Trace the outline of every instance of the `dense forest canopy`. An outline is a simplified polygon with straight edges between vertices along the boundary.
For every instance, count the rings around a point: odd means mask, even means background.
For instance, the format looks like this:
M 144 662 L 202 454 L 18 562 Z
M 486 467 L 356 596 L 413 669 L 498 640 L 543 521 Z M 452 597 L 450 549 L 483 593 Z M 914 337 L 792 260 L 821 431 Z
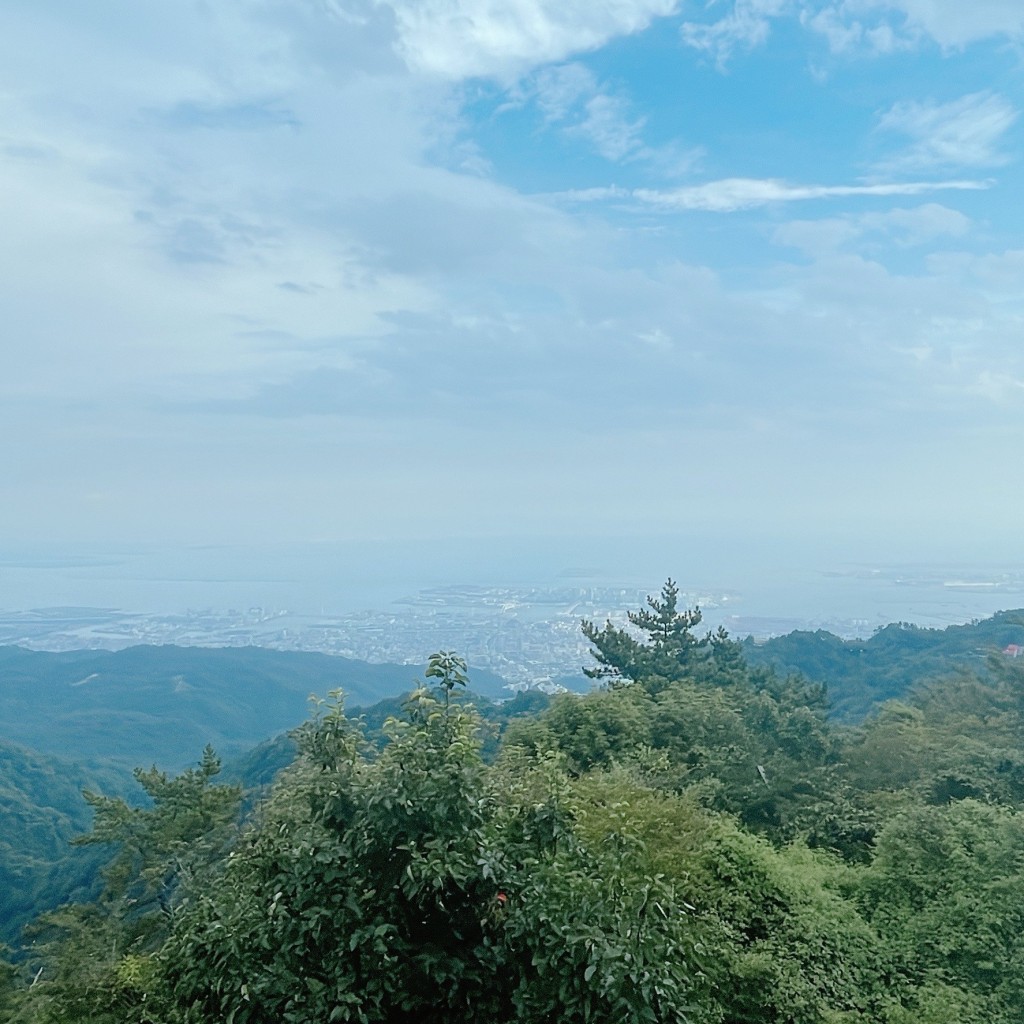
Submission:
M 289 765 L 254 795 L 225 782 L 213 750 L 180 776 L 138 770 L 145 803 L 89 793 L 94 822 L 80 843 L 106 856 L 97 893 L 40 916 L 0 973 L 0 1009 L 12 1022 L 150 1022 L 156 1024 L 367 1022 L 650 1022 L 838 1024 L 1011 1024 L 1024 1000 L 1024 882 L 1019 851 L 1024 840 L 1024 668 L 1003 656 L 920 684 L 855 727 L 830 719 L 827 690 L 819 682 L 750 664 L 744 647 L 722 632 L 702 633 L 698 609 L 680 609 L 672 580 L 622 627 L 582 624 L 594 648 L 594 692 L 519 703 L 501 715 L 464 693 L 468 672 L 458 655 L 440 651 L 428 664 L 423 687 L 365 722 L 347 716 L 340 693 L 328 698 L 273 756 Z
M 943 629 L 922 627 L 903 622 L 880 627 L 867 639 L 844 640 L 824 630 L 794 632 L 758 643 L 748 637 L 742 646 L 749 663 L 770 666 L 782 674 L 797 673 L 828 685 L 832 716 L 855 725 L 883 701 L 905 696 L 917 685 L 964 670 L 974 674 L 988 675 L 987 663 L 992 654 L 1005 650 L 1024 649 L 1024 611 L 1000 612 L 987 619 L 947 627 Z

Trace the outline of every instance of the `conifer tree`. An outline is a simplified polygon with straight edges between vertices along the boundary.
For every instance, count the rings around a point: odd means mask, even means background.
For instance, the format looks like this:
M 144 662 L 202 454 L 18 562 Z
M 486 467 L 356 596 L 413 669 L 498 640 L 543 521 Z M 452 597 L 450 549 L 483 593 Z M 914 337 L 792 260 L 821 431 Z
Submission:
M 596 668 L 583 668 L 589 678 L 608 680 L 612 686 L 629 681 L 639 682 L 652 691 L 662 688 L 666 682 L 680 677 L 700 661 L 707 658 L 711 649 L 711 636 L 699 637 L 692 631 L 703 621 L 699 607 L 680 610 L 678 606 L 679 587 L 670 577 L 663 586 L 660 597 L 647 596 L 647 608 L 627 612 L 628 622 L 642 636 L 641 640 L 629 630 L 614 626 L 609 619 L 601 630 L 592 622 L 585 620 L 581 623 L 582 632 L 593 645 L 592 655 L 598 664 Z

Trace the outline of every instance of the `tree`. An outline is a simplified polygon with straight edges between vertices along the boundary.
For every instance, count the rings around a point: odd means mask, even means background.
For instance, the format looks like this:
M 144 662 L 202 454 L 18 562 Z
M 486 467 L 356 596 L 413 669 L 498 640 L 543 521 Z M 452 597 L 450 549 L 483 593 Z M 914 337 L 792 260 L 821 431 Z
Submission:
M 1 1019 L 12 1020 L 14 1015 L 17 969 L 7 958 L 11 951 L 4 945 L 0 944 L 0 1014 L 4 1014 Z
M 69 905 L 43 915 L 28 929 L 35 982 L 25 997 L 31 1021 L 87 1021 L 91 1024 L 121 1024 L 125 1020 L 148 1021 L 147 1001 L 155 976 L 153 957 L 168 935 L 176 915 L 180 913 L 199 874 L 206 877 L 219 861 L 237 818 L 241 795 L 239 787 L 213 784 L 221 764 L 209 746 L 197 766 L 172 779 L 156 769 L 136 769 L 135 776 L 148 798 L 148 806 L 131 806 L 123 800 L 85 792 L 95 816 L 92 830 L 75 842 L 81 845 L 109 846 L 114 852 L 103 871 L 103 889 L 97 902 Z
M 903 984 L 923 991 L 943 984 L 969 996 L 978 1018 L 1007 1024 L 1018 1019 L 1024 995 L 1024 868 L 1020 859 L 1024 841 L 1024 819 L 1019 812 L 965 798 L 943 806 L 916 806 L 888 822 L 876 839 L 877 855 L 854 891 L 864 913 L 889 944 Z
M 696 982 L 686 940 L 686 924 L 663 881 L 639 875 L 618 845 L 583 842 L 577 831 L 570 782 L 555 758 L 514 758 L 490 769 L 480 759 L 477 716 L 471 708 L 439 700 L 421 688 L 385 726 L 388 741 L 377 756 L 367 751 L 338 699 L 329 701 L 299 733 L 300 757 L 279 781 L 262 817 L 234 849 L 223 874 L 175 919 L 174 930 L 159 957 L 167 1015 L 188 1022 L 223 1020 L 238 1024 L 309 1024 L 338 1021 L 444 1024 L 485 1020 L 496 1022 L 680 1021 Z
M 466 688 L 468 681 L 466 661 L 452 652 L 442 650 L 432 655 L 429 659 L 425 675 L 427 679 L 437 679 L 439 685 L 444 692 L 445 706 L 449 706 L 452 691 L 457 685 Z
M 823 813 L 837 760 L 837 745 L 826 720 L 827 703 L 824 686 L 809 684 L 797 677 L 778 678 L 770 669 L 748 669 L 739 648 L 722 629 L 699 640 L 691 630 L 700 620 L 699 610 L 678 611 L 676 584 L 669 578 L 659 599 L 648 597 L 648 608 L 628 615 L 641 639 L 607 623 L 602 631 L 584 621 L 583 632 L 592 641 L 597 665 L 589 674 L 610 679 L 612 686 L 584 696 L 561 696 L 536 722 L 520 724 L 508 732 L 505 741 L 538 751 L 550 746 L 562 753 L 570 769 L 579 773 L 627 761 L 645 746 L 665 755 L 662 784 L 673 789 L 699 786 L 709 806 L 739 815 L 744 824 L 781 842 L 809 833 Z
M 583 668 L 589 678 L 610 680 L 613 685 L 629 681 L 639 682 L 653 690 L 690 669 L 699 658 L 706 657 L 711 643 L 710 637 L 698 638 L 692 631 L 703 620 L 699 608 L 678 610 L 679 588 L 670 577 L 663 586 L 660 598 L 647 596 L 647 608 L 627 613 L 628 622 L 645 637 L 639 641 L 630 631 L 614 626 L 609 619 L 601 630 L 585 619 L 581 624 L 582 632 L 593 645 L 592 655 L 598 664 L 596 668 Z
M 607 621 L 600 630 L 593 622 L 582 620 L 581 630 L 593 646 L 591 653 L 598 666 L 583 670 L 590 678 L 607 680 L 613 688 L 633 681 L 654 694 L 672 682 L 692 676 L 719 686 L 726 686 L 747 674 L 741 645 L 732 640 L 724 627 L 700 637 L 694 631 L 702 620 L 700 608 L 678 609 L 679 588 L 670 577 L 663 586 L 660 597 L 647 596 L 647 608 L 626 612 L 630 629 L 622 629 Z

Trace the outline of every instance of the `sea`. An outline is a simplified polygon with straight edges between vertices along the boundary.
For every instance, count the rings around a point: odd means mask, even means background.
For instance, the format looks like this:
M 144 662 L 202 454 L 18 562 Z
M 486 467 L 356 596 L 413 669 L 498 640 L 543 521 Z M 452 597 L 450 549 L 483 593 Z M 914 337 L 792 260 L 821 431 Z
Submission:
M 192 609 L 268 608 L 304 615 L 339 615 L 361 610 L 382 610 L 426 592 L 461 587 L 620 592 L 631 607 L 638 593 L 657 593 L 667 577 L 676 581 L 686 601 L 700 604 L 710 625 L 725 624 L 733 634 L 776 634 L 798 628 L 828 628 L 845 636 L 866 635 L 890 621 L 940 627 L 987 617 L 997 611 L 1024 607 L 1024 561 L 1006 559 L 900 558 L 900 551 L 843 550 L 841 545 L 815 550 L 764 542 L 743 544 L 724 538 L 587 536 L 539 538 L 475 537 L 274 542 L 266 544 L 35 544 L 0 547 L 0 611 L 12 612 L 43 608 L 101 608 L 148 614 L 179 614 Z

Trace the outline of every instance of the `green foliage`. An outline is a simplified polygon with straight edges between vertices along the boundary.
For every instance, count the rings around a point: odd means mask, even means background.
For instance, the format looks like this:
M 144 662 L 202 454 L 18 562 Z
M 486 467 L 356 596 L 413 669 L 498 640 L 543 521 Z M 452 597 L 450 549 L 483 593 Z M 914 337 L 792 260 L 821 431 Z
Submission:
M 676 585 L 669 579 L 659 599 L 649 599 L 649 609 L 631 614 L 631 621 L 648 639 L 637 639 L 608 624 L 602 632 L 584 623 L 584 633 L 596 644 L 597 674 L 610 678 L 613 687 L 582 696 L 560 696 L 538 720 L 510 727 L 504 742 L 538 753 L 554 748 L 564 755 L 568 768 L 577 774 L 629 760 L 638 749 L 649 748 L 666 756 L 662 784 L 670 788 L 698 786 L 710 806 L 739 815 L 745 825 L 781 840 L 809 832 L 821 813 L 838 759 L 838 745 L 825 720 L 826 702 L 823 688 L 794 678 L 780 679 L 767 669 L 747 669 L 738 648 L 723 631 L 699 641 L 690 630 L 699 620 L 699 611 L 678 611 Z
M 482 721 L 478 737 L 481 743 L 481 752 L 485 762 L 492 762 L 498 754 L 501 738 L 511 723 L 526 724 L 549 705 L 551 698 L 543 692 L 532 690 L 518 693 L 511 699 L 496 702 L 468 689 L 453 689 L 449 695 L 449 702 L 459 702 L 473 707 Z M 367 741 L 379 750 L 384 748 L 388 741 L 384 726 L 387 720 L 402 716 L 405 702 L 411 694 L 407 693 L 399 697 L 385 699 L 369 707 L 360 709 L 358 720 Z
M 539 756 L 550 750 L 557 750 L 572 774 L 580 775 L 594 768 L 630 758 L 634 752 L 651 743 L 650 697 L 640 689 L 628 687 L 623 689 L 599 690 L 582 697 L 574 694 L 557 695 L 542 715 L 510 723 L 505 735 L 505 747 L 521 747 Z
M 11 952 L 8 947 L 0 945 L 0 1019 L 9 1020 L 13 1018 L 15 1005 L 16 991 L 17 967 L 6 958 Z
M 18 946 L 23 926 L 34 917 L 61 904 L 95 899 L 99 892 L 102 858 L 95 848 L 69 848 L 70 839 L 92 827 L 92 809 L 81 797 L 84 789 L 128 798 L 137 789 L 130 769 L 153 758 L 163 768 L 179 769 L 209 742 L 222 752 L 241 754 L 231 777 L 249 787 L 265 785 L 295 755 L 285 736 L 252 754 L 248 749 L 272 733 L 290 729 L 305 716 L 309 691 L 322 693 L 342 683 L 359 702 L 371 702 L 388 693 L 399 694 L 409 686 L 408 666 L 373 665 L 325 655 L 242 648 L 222 650 L 161 646 L 116 651 L 40 652 L 0 646 L 0 735 L 33 746 L 33 750 L 0 741 L 0 940 Z M 491 673 L 477 672 L 475 685 L 500 695 L 502 681 Z
M 749 638 L 742 647 L 751 664 L 770 666 L 781 674 L 798 673 L 813 681 L 828 684 L 833 702 L 833 715 L 839 721 L 854 723 L 862 721 L 876 706 L 889 699 L 905 700 L 919 685 L 963 670 L 976 674 L 992 670 L 989 656 L 1002 651 L 1008 644 L 1024 644 L 1024 615 L 1019 611 L 998 613 L 989 619 L 933 630 L 898 622 L 877 630 L 868 640 L 845 640 L 825 631 L 798 631 L 757 644 Z M 997 662 L 1005 665 L 1006 659 L 999 654 Z
M 620 836 L 637 864 L 637 877 L 655 877 L 674 892 L 677 908 L 685 912 L 686 934 L 703 977 L 694 1011 L 708 1020 L 818 1022 L 836 1020 L 876 1021 L 894 1001 L 885 990 L 886 954 L 883 942 L 839 889 L 851 870 L 836 860 L 798 846 L 779 849 L 744 832 L 732 819 L 707 811 L 692 794 L 674 794 L 651 788 L 646 772 L 616 767 L 577 782 L 579 830 L 590 841 L 604 835 Z
M 842 877 L 842 867 L 798 845 L 777 850 L 738 830 L 722 827 L 701 850 L 701 871 L 704 882 L 703 900 L 710 900 L 732 947 L 718 980 L 728 1019 L 749 1021 L 772 1020 L 807 1022 L 826 1020 L 830 1012 L 843 1011 L 855 1019 L 878 1020 L 891 997 L 885 984 L 886 950 L 880 938 L 835 889 L 837 876 Z
M 149 924 L 172 913 L 181 892 L 186 891 L 195 869 L 212 861 L 233 832 L 241 795 L 239 787 L 213 784 L 222 767 L 212 747 L 207 746 L 198 765 L 172 778 L 157 769 L 136 769 L 134 776 L 148 797 L 147 806 L 132 806 L 122 799 L 106 797 L 86 791 L 85 798 L 94 810 L 93 830 L 75 841 L 79 845 L 112 845 L 116 852 L 104 869 L 105 896 L 131 907 L 130 913 L 117 915 Z
M 1024 819 L 1015 811 L 966 799 L 940 807 L 915 807 L 887 824 L 877 839 L 877 855 L 854 890 L 868 918 L 890 938 L 904 981 L 923 988 L 945 985 L 962 990 L 990 1021 L 1017 1021 L 1024 998 L 1024 865 L 1020 856 L 1024 845 Z
M 180 918 L 160 957 L 170 1011 L 186 1021 L 229 1020 L 235 1022 L 404 1021 L 679 1020 L 696 972 L 688 960 L 685 930 L 670 890 L 656 879 L 641 879 L 618 845 L 585 844 L 577 834 L 568 778 L 554 761 L 515 761 L 488 770 L 479 754 L 477 715 L 454 701 L 443 705 L 423 689 L 410 696 L 402 718 L 387 722 L 388 742 L 377 757 L 368 756 L 338 703 L 327 704 L 299 734 L 301 758 L 281 779 L 262 818 L 236 848 L 222 876 Z
M 468 681 L 466 661 L 451 651 L 439 651 L 429 658 L 425 675 L 427 679 L 437 679 L 440 687 L 444 692 L 446 707 L 450 700 L 451 692 L 457 685 L 466 688 Z
M 663 587 L 660 598 L 647 596 L 648 608 L 627 612 L 629 624 L 644 637 L 639 641 L 632 632 L 616 627 L 608 620 L 601 630 L 594 623 L 584 620 L 580 628 L 593 647 L 592 655 L 597 663 L 597 668 L 583 669 L 590 678 L 607 679 L 615 683 L 631 681 L 639 682 L 652 691 L 658 688 L 662 680 L 675 678 L 691 669 L 698 660 L 707 657 L 711 648 L 711 637 L 699 638 L 691 631 L 702 621 L 699 608 L 678 610 L 678 587 L 670 578 Z
M 820 823 L 820 843 L 842 849 L 851 857 L 870 860 L 873 840 L 888 820 L 922 805 L 944 805 L 969 798 L 1015 808 L 1024 808 L 1024 711 L 1019 700 L 1019 667 L 997 664 L 985 679 L 962 672 L 918 688 L 905 703 L 893 701 L 882 706 L 861 728 L 844 734 L 841 767 L 837 770 L 827 812 Z
M 136 647 L 118 651 L 39 652 L 0 646 L 0 738 L 55 757 L 72 757 L 81 763 L 120 766 L 126 777 L 135 765 L 154 763 L 167 770 L 185 769 L 193 755 L 209 743 L 225 757 L 237 756 L 275 734 L 291 729 L 306 716 L 308 695 L 343 686 L 353 702 L 364 706 L 409 689 L 408 666 L 367 663 L 325 654 L 244 647 L 218 649 L 165 645 Z M 503 679 L 480 670 L 473 675 L 477 690 L 493 696 L 503 695 Z
M 211 752 L 176 780 L 154 769 L 135 773 L 149 801 L 145 806 L 89 795 L 95 821 L 79 852 L 109 849 L 101 896 L 47 914 L 35 927 L 29 959 L 0 965 L 0 1018 L 21 1024 L 86 1021 L 96 1024 L 301 1024 L 338 1021 L 444 1024 L 491 1019 L 495 1024 L 686 1021 L 697 1024 L 1012 1024 L 1024 1002 L 1024 668 L 997 656 L 979 673 L 947 674 L 884 706 L 856 730 L 829 725 L 823 686 L 747 664 L 725 632 L 697 638 L 698 612 L 679 612 L 673 582 L 631 618 L 631 632 L 590 627 L 600 675 L 611 684 L 588 695 L 471 706 L 464 662 L 451 651 L 430 658 L 426 687 L 367 713 L 367 739 L 335 695 L 319 703 L 312 719 L 266 755 L 282 770 L 239 833 L 231 827 L 239 791 L 214 785 L 219 765 Z M 933 638 L 901 627 L 875 639 L 897 657 L 904 637 L 921 658 Z
M 440 991 L 450 1003 L 488 997 L 480 977 L 466 976 L 456 950 L 481 946 L 480 910 L 494 897 L 495 887 L 479 866 L 483 809 L 479 773 L 465 711 L 455 705 L 446 710 L 421 690 L 410 699 L 407 719 L 389 724 L 392 741 L 375 761 L 363 759 L 356 734 L 338 704 L 328 703 L 300 734 L 300 760 L 284 774 L 261 822 L 232 857 L 223 878 L 191 908 L 164 951 L 163 960 L 171 997 L 190 1020 L 274 1021 L 389 1019 L 430 1019 L 432 1001 Z
M 150 801 L 146 807 L 131 806 L 122 799 L 85 794 L 95 813 L 92 831 L 76 841 L 82 845 L 112 848 L 113 854 L 103 870 L 103 892 L 95 902 L 69 905 L 43 915 L 29 930 L 31 965 L 37 971 L 32 987 L 20 998 L 25 1019 L 38 1022 L 88 1021 L 92 1024 L 117 1024 L 128 1019 L 148 1021 L 147 1000 L 156 977 L 152 957 L 166 938 L 175 917 L 187 903 L 189 888 L 200 873 L 206 878 L 222 856 L 237 813 L 240 790 L 212 783 L 221 767 L 211 748 L 207 748 L 198 766 L 172 779 L 155 769 L 136 771 L 136 777 Z
M 104 786 L 116 792 L 128 790 L 125 781 L 117 772 L 84 769 L 77 765 L 0 742 L 0 942 L 18 943 L 22 926 L 39 913 L 65 902 L 95 898 L 99 890 L 95 882 L 101 859 L 92 851 L 68 848 L 73 837 L 90 828 L 92 813 L 82 797 L 82 788 Z

